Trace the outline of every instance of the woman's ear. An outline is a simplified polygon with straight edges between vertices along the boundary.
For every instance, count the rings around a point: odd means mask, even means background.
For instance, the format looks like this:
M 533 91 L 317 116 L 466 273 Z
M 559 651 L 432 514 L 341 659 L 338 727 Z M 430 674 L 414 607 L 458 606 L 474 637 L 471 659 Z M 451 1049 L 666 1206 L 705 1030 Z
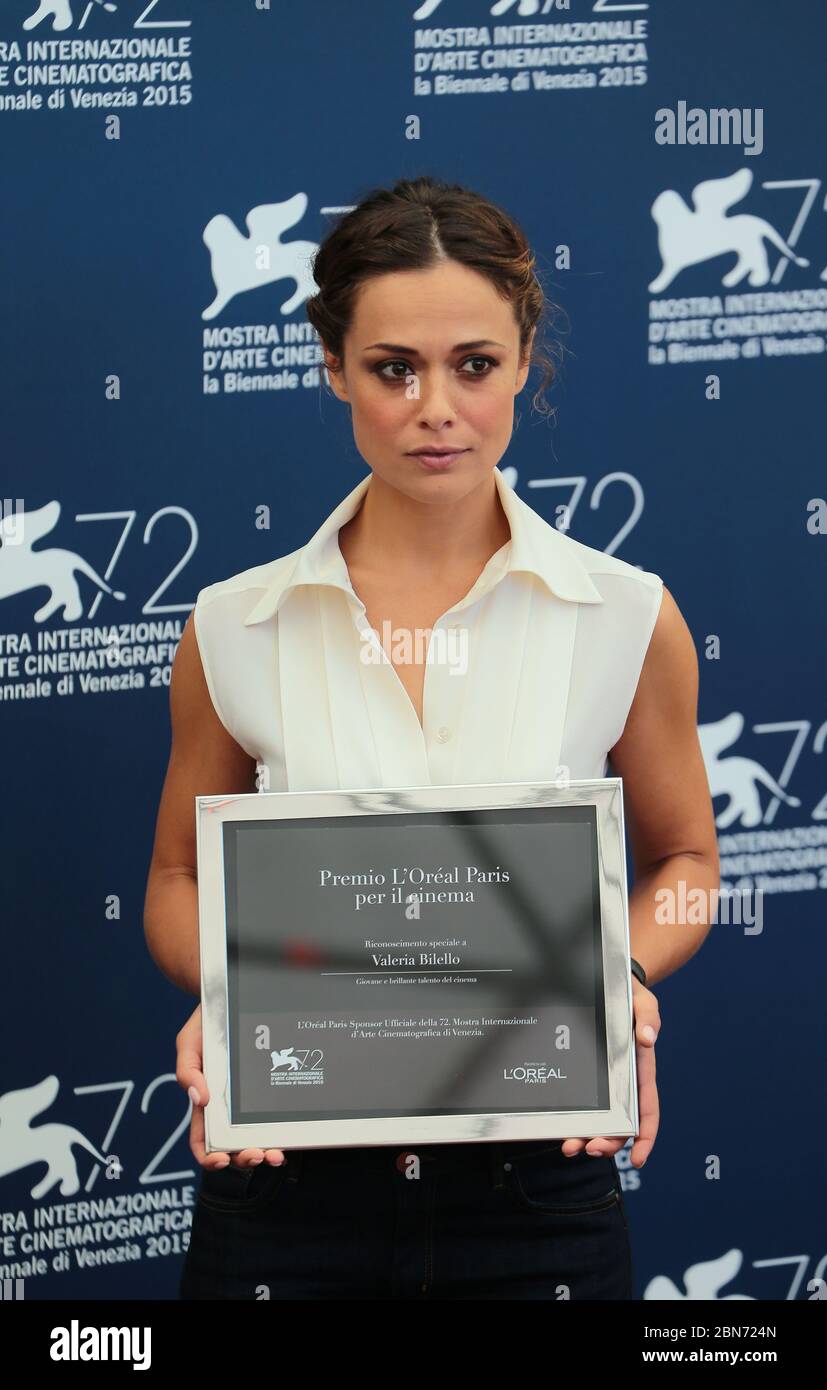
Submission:
M 327 370 L 329 383 L 335 395 L 342 401 L 348 401 L 347 387 L 342 369 L 342 360 L 331 352 L 326 345 L 322 344 L 324 364 Z
M 531 365 L 531 355 L 535 338 L 536 330 L 536 326 L 531 331 L 525 347 L 521 353 L 520 364 L 517 375 L 515 390 L 515 395 L 519 393 L 525 385 L 527 380 Z

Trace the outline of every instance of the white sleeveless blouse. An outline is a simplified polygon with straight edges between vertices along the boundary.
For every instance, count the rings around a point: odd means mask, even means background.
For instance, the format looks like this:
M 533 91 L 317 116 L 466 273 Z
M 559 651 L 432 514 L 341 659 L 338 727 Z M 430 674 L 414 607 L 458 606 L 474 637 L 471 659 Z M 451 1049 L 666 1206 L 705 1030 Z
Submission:
M 367 621 L 338 544 L 338 530 L 357 511 L 370 482 L 370 473 L 346 496 L 303 548 L 201 589 L 194 607 L 195 631 L 210 696 L 223 726 L 261 768 L 260 790 L 289 791 L 421 786 L 425 785 L 595 778 L 607 776 L 608 753 L 623 731 L 661 603 L 662 578 L 581 543 L 552 527 L 521 499 L 495 467 L 496 484 L 512 538 L 491 557 L 468 593 L 435 623 L 425 673 L 422 726 L 402 682 Z M 450 637 L 439 629 L 460 628 Z

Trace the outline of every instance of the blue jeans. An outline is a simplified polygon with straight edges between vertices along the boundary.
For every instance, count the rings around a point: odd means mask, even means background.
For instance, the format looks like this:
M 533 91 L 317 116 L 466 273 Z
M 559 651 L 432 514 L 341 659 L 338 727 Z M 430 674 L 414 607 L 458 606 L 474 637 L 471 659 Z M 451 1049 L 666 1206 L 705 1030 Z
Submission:
M 179 1290 L 180 1299 L 469 1299 L 632 1299 L 631 1251 L 619 1176 L 613 1158 L 562 1155 L 560 1140 L 442 1144 L 414 1149 L 418 1163 L 391 1147 L 288 1151 L 284 1165 L 203 1172 Z

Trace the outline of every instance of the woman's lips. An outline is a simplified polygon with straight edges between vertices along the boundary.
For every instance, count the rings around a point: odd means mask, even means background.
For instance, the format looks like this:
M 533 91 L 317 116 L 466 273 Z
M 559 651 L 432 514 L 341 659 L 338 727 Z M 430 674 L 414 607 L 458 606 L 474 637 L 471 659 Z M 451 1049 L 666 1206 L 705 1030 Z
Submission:
M 463 449 L 452 452 L 441 454 L 434 454 L 420 453 L 411 455 L 429 471 L 443 471 L 448 468 L 468 450 Z

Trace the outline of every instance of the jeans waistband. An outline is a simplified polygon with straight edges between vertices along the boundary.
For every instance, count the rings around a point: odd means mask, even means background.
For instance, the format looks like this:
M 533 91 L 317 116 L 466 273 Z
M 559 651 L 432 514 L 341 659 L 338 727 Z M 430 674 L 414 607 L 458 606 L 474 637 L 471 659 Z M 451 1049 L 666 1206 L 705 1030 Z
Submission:
M 394 1166 L 403 1169 L 408 1156 L 415 1155 L 426 1171 L 446 1173 L 472 1167 L 498 1169 L 511 1158 L 543 1153 L 560 1154 L 563 1140 L 486 1141 L 434 1144 L 407 1147 L 386 1145 L 365 1147 L 354 1146 L 331 1149 L 286 1149 L 286 1172 L 297 1178 L 306 1162 L 326 1168 L 348 1170 L 354 1167 L 383 1169 Z

